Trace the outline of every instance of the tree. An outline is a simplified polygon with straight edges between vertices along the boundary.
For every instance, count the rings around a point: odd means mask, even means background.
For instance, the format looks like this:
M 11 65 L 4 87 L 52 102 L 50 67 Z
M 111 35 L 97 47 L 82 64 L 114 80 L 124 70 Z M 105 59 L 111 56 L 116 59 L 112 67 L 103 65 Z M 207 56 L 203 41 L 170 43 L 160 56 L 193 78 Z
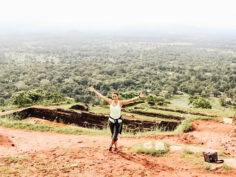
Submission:
M 119 93 L 121 97 L 121 99 L 130 99 L 139 95 L 139 93 L 134 91 L 130 91 L 128 92 L 123 92 Z
M 5 106 L 5 99 L 4 98 L 0 98 L 0 106 Z
M 225 96 L 221 96 L 219 100 L 221 105 L 222 106 L 226 106 L 226 97 Z
M 151 94 L 146 97 L 146 101 L 156 103 L 158 105 L 165 105 L 169 103 L 169 102 L 166 101 L 165 98 L 161 97 L 158 97 L 152 94 Z
M 233 101 L 236 105 L 236 93 L 233 97 Z
M 214 89 L 213 88 L 213 92 L 212 92 L 215 97 L 217 97 L 221 95 L 222 94 L 218 91 L 220 90 Z
M 203 98 L 197 95 L 193 95 L 195 96 L 191 96 L 189 99 L 190 103 L 191 104 L 196 108 L 198 108 L 211 109 L 212 107 L 210 103 L 210 102 Z
M 23 91 L 22 91 L 14 93 L 9 100 L 9 103 L 15 105 L 17 105 L 21 107 L 23 106 L 37 104 L 41 104 L 48 105 L 56 103 L 57 104 L 68 104 L 74 102 L 74 100 L 65 96 L 65 95 L 55 92 L 49 92 L 44 90 L 38 89 L 35 90 Z

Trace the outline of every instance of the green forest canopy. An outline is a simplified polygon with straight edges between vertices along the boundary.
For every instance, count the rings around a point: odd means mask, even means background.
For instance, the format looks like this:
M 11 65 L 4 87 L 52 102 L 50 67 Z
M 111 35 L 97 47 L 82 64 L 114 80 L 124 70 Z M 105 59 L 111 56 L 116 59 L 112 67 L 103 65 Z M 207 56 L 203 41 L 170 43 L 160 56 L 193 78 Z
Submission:
M 1 67 L 0 76 L 0 103 L 4 104 L 15 92 L 28 90 L 39 89 L 62 93 L 74 99 L 78 102 L 95 103 L 101 101 L 86 89 L 91 85 L 103 94 L 108 95 L 111 91 L 116 90 L 123 92 L 131 91 L 140 92 L 148 88 L 150 89 L 152 94 L 158 95 L 165 93 L 167 97 L 183 92 L 192 95 L 198 94 L 203 97 L 207 97 L 211 95 L 216 97 L 222 95 L 236 103 L 236 45 L 233 43 L 219 42 L 183 41 L 155 39 L 125 39 L 83 39 L 77 38 L 53 38 L 49 39 L 43 38 L 38 38 L 30 40 L 20 40 L 16 42 L 6 42 L 0 45 L 0 63 Z

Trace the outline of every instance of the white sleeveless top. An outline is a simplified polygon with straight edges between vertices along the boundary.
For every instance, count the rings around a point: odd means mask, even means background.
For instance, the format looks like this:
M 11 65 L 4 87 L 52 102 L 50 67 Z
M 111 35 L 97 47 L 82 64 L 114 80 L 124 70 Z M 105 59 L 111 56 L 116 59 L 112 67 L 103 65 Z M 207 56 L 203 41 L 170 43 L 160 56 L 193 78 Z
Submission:
M 113 106 L 113 100 L 112 103 L 110 105 L 110 117 L 114 118 L 112 119 L 116 119 L 120 118 L 121 114 L 121 109 L 119 100 L 116 106 Z

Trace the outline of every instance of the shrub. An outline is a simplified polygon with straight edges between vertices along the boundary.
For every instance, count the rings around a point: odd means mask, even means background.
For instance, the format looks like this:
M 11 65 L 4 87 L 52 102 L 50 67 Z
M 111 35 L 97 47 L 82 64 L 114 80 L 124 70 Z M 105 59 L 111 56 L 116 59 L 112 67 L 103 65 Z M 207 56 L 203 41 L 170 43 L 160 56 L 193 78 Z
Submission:
M 196 100 L 192 103 L 195 108 L 198 108 L 211 109 L 212 107 L 209 101 L 206 100 L 202 98 L 201 98 L 197 100 Z
M 210 103 L 210 102 L 203 98 L 197 95 L 193 96 L 192 95 L 189 99 L 190 104 L 191 104 L 196 108 L 198 108 L 211 109 L 212 107 Z
M 139 93 L 137 92 L 132 91 L 128 92 L 123 92 L 119 93 L 120 97 L 122 98 L 120 99 L 130 99 L 139 95 Z
M 152 94 L 151 94 L 147 96 L 146 101 L 156 103 L 158 105 L 165 105 L 169 103 L 169 102 L 166 101 L 165 98 L 161 97 L 158 97 Z
M 189 104 L 190 104 L 194 103 L 192 102 L 199 99 L 201 97 L 197 95 L 193 95 L 195 96 L 190 96 L 189 99 Z
M 42 104 L 46 105 L 55 104 L 64 104 L 62 103 L 68 104 L 73 102 L 74 100 L 65 96 L 65 95 L 55 92 L 49 92 L 44 90 L 38 89 L 34 90 L 24 91 L 21 91 L 16 93 L 12 95 L 10 99 L 9 98 L 9 103 L 15 105 L 21 106 L 37 104 Z
M 185 120 L 177 127 L 175 131 L 178 133 L 188 132 L 192 130 L 193 128 L 191 122 L 193 119 L 187 119 Z
M 212 166 L 210 164 L 206 164 L 205 166 L 204 164 L 204 169 L 207 170 L 211 170 Z
M 5 104 L 5 99 L 4 98 L 0 98 L 0 106 L 4 106 Z
M 231 170 L 232 168 L 229 166 L 225 164 L 223 164 L 222 169 L 223 169 L 227 171 Z
M 219 100 L 221 105 L 222 106 L 226 106 L 227 102 L 226 104 L 226 97 L 225 96 L 221 96 Z

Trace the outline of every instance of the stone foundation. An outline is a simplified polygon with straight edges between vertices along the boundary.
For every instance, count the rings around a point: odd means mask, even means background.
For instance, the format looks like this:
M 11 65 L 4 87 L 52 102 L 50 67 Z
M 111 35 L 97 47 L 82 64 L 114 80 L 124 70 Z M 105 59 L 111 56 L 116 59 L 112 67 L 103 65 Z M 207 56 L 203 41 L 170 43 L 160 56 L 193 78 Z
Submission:
M 13 115 L 18 116 L 20 117 L 18 118 L 24 119 L 28 117 L 34 117 L 52 121 L 68 124 L 75 124 L 82 127 L 103 129 L 107 127 L 108 123 L 108 119 L 109 115 L 99 114 L 89 112 L 85 111 L 78 112 L 71 110 L 66 110 L 62 109 L 37 106 L 31 106 L 33 107 L 26 108 L 18 112 L 13 113 Z M 142 131 L 140 132 L 154 130 L 158 128 L 167 131 L 171 131 L 175 129 L 181 122 L 173 121 L 174 122 L 168 121 L 164 121 L 146 120 L 142 120 L 132 117 L 124 115 L 122 116 L 123 120 L 123 130 L 126 131 L 137 132 Z

